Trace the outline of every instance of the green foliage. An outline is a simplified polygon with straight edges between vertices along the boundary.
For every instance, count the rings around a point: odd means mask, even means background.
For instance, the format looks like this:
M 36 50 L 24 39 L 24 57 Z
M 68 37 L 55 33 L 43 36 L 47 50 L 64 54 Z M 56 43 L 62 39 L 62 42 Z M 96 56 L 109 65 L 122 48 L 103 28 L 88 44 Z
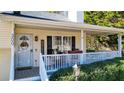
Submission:
M 113 81 L 124 80 L 124 59 L 118 58 L 116 58 L 112 60 L 108 60 L 104 62 L 98 62 L 86 65 L 81 65 L 81 69 L 80 76 L 78 79 L 80 81 Z M 51 81 L 73 81 L 75 78 L 73 74 L 73 69 L 71 68 L 67 68 L 65 69 L 61 69 L 54 73 L 53 74 L 50 78 Z
M 65 80 L 63 81 L 70 80 L 74 80 L 73 71 L 73 69 L 71 68 L 64 68 L 66 69 L 61 69 L 54 73 L 50 78 L 50 80 L 54 81 Z
M 124 28 L 124 12 L 122 11 L 85 11 L 84 14 L 85 15 L 84 18 L 85 23 L 87 23 L 97 25 L 103 26 L 114 27 Z
M 87 49 L 86 52 L 95 52 L 95 50 Z
M 90 24 L 95 25 L 106 26 L 111 27 L 124 28 L 124 11 L 85 11 L 84 14 L 84 22 Z M 111 48 L 112 48 L 116 49 L 117 47 L 113 45 L 116 44 L 117 44 L 117 35 L 110 35 L 108 36 L 102 36 L 96 37 L 99 39 L 97 39 L 102 45 L 106 47 L 109 46 Z

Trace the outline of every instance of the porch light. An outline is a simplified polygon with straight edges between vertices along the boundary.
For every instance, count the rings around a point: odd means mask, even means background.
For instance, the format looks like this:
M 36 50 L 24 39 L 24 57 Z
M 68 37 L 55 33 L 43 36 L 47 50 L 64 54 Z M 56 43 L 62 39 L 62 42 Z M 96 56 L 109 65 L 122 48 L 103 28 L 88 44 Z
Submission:
M 35 36 L 35 41 L 38 41 L 38 36 Z
M 78 67 L 76 63 L 73 67 L 73 73 L 75 77 L 75 81 L 77 81 L 79 76 L 80 76 L 80 68 L 79 65 Z

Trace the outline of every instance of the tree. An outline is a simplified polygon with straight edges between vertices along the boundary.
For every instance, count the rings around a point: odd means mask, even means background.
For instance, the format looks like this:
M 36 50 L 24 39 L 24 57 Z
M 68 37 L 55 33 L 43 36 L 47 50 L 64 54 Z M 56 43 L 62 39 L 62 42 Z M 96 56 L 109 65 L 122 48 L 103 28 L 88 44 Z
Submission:
M 124 12 L 122 11 L 119 12 L 115 11 L 108 11 L 110 12 L 106 11 L 91 11 L 87 12 L 84 12 L 85 17 L 84 15 L 84 21 L 87 23 L 97 25 L 104 26 L 113 27 L 124 28 Z
M 90 24 L 104 26 L 113 27 L 120 28 L 124 28 L 124 11 L 85 11 L 84 14 L 84 22 Z M 105 47 L 107 43 L 110 47 L 117 47 L 115 46 L 117 43 L 117 35 L 109 35 L 108 37 L 106 36 L 107 37 L 103 36 L 103 37 L 101 36 L 97 37 L 97 39 L 99 42 L 100 43 L 104 45 Z

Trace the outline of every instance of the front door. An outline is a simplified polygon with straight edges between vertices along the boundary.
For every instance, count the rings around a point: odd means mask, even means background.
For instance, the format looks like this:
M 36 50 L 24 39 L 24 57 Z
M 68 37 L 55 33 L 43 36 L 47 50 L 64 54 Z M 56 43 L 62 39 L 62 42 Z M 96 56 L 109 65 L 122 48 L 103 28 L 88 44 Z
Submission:
M 16 54 L 16 67 L 27 67 L 32 66 L 32 56 L 33 52 L 32 45 L 32 35 L 24 34 L 21 34 L 17 35 L 16 39 L 17 37 L 16 42 L 17 40 L 16 44 L 17 48 L 16 51 L 17 49 Z

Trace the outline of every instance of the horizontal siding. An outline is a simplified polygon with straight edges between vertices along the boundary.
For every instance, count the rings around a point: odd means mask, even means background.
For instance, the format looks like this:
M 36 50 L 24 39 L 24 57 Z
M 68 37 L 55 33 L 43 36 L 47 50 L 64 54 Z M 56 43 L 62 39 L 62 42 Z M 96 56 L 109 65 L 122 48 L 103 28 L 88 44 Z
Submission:
M 0 48 L 0 81 L 5 81 L 9 80 L 9 76 L 10 66 L 10 59 L 11 61 L 10 57 L 11 53 L 11 49 L 9 47 L 8 49 L 6 48 L 7 49 Z
M 0 48 L 10 48 L 11 41 L 10 43 L 11 40 L 11 37 L 12 25 L 11 23 L 0 20 Z

